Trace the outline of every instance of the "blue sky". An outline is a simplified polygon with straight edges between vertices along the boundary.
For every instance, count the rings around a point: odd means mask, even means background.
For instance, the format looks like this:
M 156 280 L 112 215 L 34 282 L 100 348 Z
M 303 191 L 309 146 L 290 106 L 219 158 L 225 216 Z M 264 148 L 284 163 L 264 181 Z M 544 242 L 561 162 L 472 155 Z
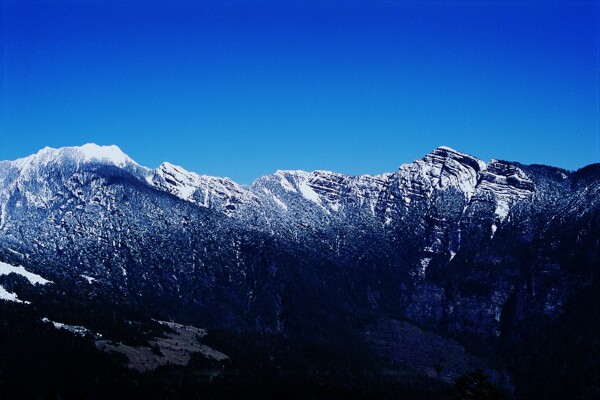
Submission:
M 59 147 L 87 143 L 116 144 L 139 163 L 154 168 L 165 160 L 199 173 L 230 177 L 245 184 L 277 169 L 327 169 L 352 174 L 389 172 L 443 144 L 485 159 L 496 158 L 554 165 L 574 169 L 600 160 L 600 8 L 597 1 L 476 1 L 300 2 L 46 1 L 2 0 L 1 32 L 0 160 L 26 156 L 45 146 Z

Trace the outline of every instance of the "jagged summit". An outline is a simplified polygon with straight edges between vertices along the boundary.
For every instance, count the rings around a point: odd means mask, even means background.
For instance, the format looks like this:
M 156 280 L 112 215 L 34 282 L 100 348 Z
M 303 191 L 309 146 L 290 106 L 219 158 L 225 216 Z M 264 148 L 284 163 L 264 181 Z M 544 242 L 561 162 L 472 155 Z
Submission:
M 424 161 L 432 163 L 440 163 L 444 164 L 448 162 L 448 160 L 452 160 L 470 167 L 477 171 L 481 171 L 486 169 L 486 163 L 476 157 L 458 151 L 452 148 L 445 146 L 439 146 L 434 150 L 423 158 Z
M 188 181 L 194 181 L 200 178 L 200 175 L 193 172 L 191 172 L 180 166 L 172 164 L 168 162 L 163 162 L 155 171 L 162 174 L 172 175 L 175 177 Z
M 469 200 L 475 192 L 480 172 L 486 169 L 486 163 L 478 158 L 459 152 L 446 146 L 440 146 L 422 158 L 401 166 L 398 171 L 401 190 L 406 198 L 430 197 L 434 190 L 441 190 L 451 187 L 461 191 Z
M 182 167 L 174 165 L 168 162 L 163 162 L 157 169 L 153 171 L 153 176 L 147 180 L 150 184 L 159 189 L 170 193 L 182 199 L 199 205 L 203 207 L 209 207 L 221 210 L 228 215 L 237 208 L 240 203 L 244 200 L 256 197 L 247 189 L 228 178 L 224 178 L 201 175 L 188 171 Z
M 165 173 L 177 175 L 183 179 L 190 181 L 193 181 L 201 179 L 211 179 L 226 180 L 231 181 L 231 179 L 227 177 L 222 177 L 199 174 L 195 172 L 187 170 L 187 169 L 181 166 L 173 164 L 167 161 L 160 164 L 160 166 L 154 171 L 161 171 Z

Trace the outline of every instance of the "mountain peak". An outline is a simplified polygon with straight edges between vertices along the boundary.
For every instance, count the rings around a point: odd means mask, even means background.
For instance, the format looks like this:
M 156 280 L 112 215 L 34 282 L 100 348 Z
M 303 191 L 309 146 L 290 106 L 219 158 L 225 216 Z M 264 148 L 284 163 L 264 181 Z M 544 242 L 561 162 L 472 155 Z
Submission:
M 78 153 L 82 155 L 84 161 L 108 161 L 118 166 L 123 166 L 134 161 L 126 155 L 117 145 L 101 146 L 94 143 L 88 143 L 80 147 L 73 147 Z
M 194 176 L 199 176 L 199 175 L 193 172 L 189 171 L 182 167 L 165 161 L 158 168 L 158 170 L 165 172 L 169 172 L 174 173 L 181 174 L 189 176 L 193 175 Z
M 42 149 L 35 154 L 15 160 L 13 164 L 22 170 L 31 168 L 35 166 L 46 165 L 66 159 L 84 163 L 93 161 L 112 164 L 121 167 L 131 163 L 136 164 L 133 160 L 120 150 L 120 148 L 114 145 L 106 146 L 102 146 L 92 143 L 88 143 L 84 145 L 75 147 L 65 147 L 57 148 L 46 147 Z
M 486 170 L 486 163 L 483 161 L 475 157 L 465 153 L 460 152 L 454 149 L 447 146 L 439 146 L 434 150 L 423 158 L 424 161 L 432 163 L 444 163 L 445 161 L 450 159 L 469 166 L 476 171 Z
M 443 146 L 438 146 L 434 151 L 434 152 L 438 151 L 442 151 L 454 153 L 459 154 L 464 154 L 450 147 L 442 145 Z

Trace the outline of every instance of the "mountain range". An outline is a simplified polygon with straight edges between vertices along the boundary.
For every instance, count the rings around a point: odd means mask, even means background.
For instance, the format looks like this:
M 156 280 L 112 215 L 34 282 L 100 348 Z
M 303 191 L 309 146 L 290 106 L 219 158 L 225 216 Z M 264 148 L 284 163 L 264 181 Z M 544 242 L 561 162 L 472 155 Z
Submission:
M 277 171 L 246 186 L 225 178 L 200 175 L 166 162 L 154 170 L 140 165 L 115 146 L 88 144 L 80 147 L 46 148 L 26 158 L 0 162 L 0 295 L 4 327 L 0 348 L 0 387 L 29 399 L 46 392 L 48 397 L 77 398 L 117 387 L 161 397 L 263 398 L 270 394 L 283 398 L 316 398 L 325 397 L 392 398 L 400 392 L 412 398 L 439 398 L 461 376 L 480 369 L 507 399 L 590 398 L 600 395 L 600 291 L 600 164 L 592 164 L 576 171 L 498 160 L 485 161 L 443 146 L 389 174 L 352 176 L 328 171 Z M 82 386 L 72 389 L 61 374 L 50 379 L 32 378 L 32 362 L 51 345 L 88 355 L 93 372 L 81 378 Z M 84 361 L 68 358 L 56 370 L 70 371 Z M 221 389 L 233 383 L 247 388 L 243 395 Z M 22 338 L 45 344 L 36 354 Z M 184 375 L 204 371 L 193 379 L 169 380 Z M 155 374 L 151 384 L 139 377 Z

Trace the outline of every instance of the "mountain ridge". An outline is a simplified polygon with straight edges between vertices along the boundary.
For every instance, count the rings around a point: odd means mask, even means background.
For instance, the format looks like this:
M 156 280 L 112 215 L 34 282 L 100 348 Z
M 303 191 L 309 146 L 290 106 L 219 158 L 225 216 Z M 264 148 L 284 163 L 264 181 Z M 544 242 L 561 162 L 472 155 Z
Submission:
M 600 220 L 600 170 L 593 166 L 571 172 L 555 168 L 495 160 L 484 161 L 442 146 L 421 158 L 386 174 L 353 176 L 327 171 L 279 171 L 257 179 L 251 186 L 239 185 L 227 178 L 207 177 L 165 162 L 153 171 L 132 161 L 120 165 L 121 153 L 94 148 L 91 157 L 70 149 L 62 160 L 50 157 L 0 163 L 0 262 L 21 267 L 54 283 L 34 288 L 16 274 L 5 275 L 0 285 L 8 296 L 48 311 L 44 318 L 106 334 L 104 320 L 80 311 L 65 321 L 64 314 L 80 302 L 92 310 L 119 310 L 135 310 L 151 320 L 175 321 L 224 332 L 247 332 L 276 337 L 299 337 L 331 343 L 346 335 L 379 351 L 382 357 L 446 382 L 475 366 L 483 367 L 501 386 L 522 391 L 544 383 L 544 378 L 527 383 L 528 368 L 539 367 L 530 356 L 542 346 L 531 339 L 545 329 L 574 349 L 588 336 L 572 344 L 561 326 L 595 317 L 594 309 L 573 310 L 571 304 L 586 303 L 585 297 L 598 283 Z M 524 345 L 525 353 L 515 364 L 504 352 Z M 431 347 L 404 357 L 402 352 L 420 344 Z M 444 350 L 459 358 L 451 362 L 444 361 Z M 564 355 L 567 365 L 577 365 L 578 359 Z
M 492 159 L 488 163 L 445 146 L 440 146 L 422 158 L 400 166 L 397 171 L 374 175 L 347 175 L 330 171 L 318 170 L 310 172 L 298 170 L 278 170 L 273 174 L 258 178 L 250 185 L 241 185 L 228 178 L 223 178 L 198 174 L 164 161 L 157 169 L 151 169 L 139 165 L 116 146 L 100 146 L 93 144 L 87 144 L 80 147 L 69 147 L 57 149 L 46 148 L 33 155 L 13 161 L 4 161 L 3 165 L 16 167 L 22 176 L 32 166 L 38 168 L 60 160 L 61 156 L 79 162 L 96 162 L 112 164 L 121 168 L 128 166 L 137 169 L 136 175 L 150 184 L 188 201 L 203 205 L 207 207 L 212 197 L 221 205 L 225 213 L 229 214 L 249 199 L 256 201 L 270 189 L 261 187 L 261 183 L 279 177 L 279 181 L 287 192 L 295 190 L 327 212 L 338 211 L 340 202 L 334 199 L 333 193 L 326 194 L 328 183 L 342 180 L 356 182 L 361 186 L 371 186 L 377 182 L 385 182 L 396 176 L 400 180 L 399 184 L 406 187 L 402 195 L 409 203 L 411 195 L 428 195 L 436 186 L 442 189 L 449 185 L 459 188 L 469 199 L 474 193 L 476 188 L 483 181 L 487 182 L 488 189 L 493 191 L 493 186 L 505 193 L 499 197 L 499 215 L 505 216 L 513 197 L 524 197 L 526 193 L 515 190 L 511 192 L 506 190 L 507 182 L 512 179 L 513 186 L 524 180 L 524 172 L 515 166 L 509 172 L 506 166 L 515 164 Z M 272 199 L 283 208 L 290 208 L 276 196 Z M 372 196 L 361 192 L 358 197 Z M 290 185 L 288 178 L 294 180 L 294 185 Z M 521 173 L 518 177 L 514 173 Z
M 121 150 L 119 146 L 114 144 L 108 145 L 100 145 L 91 142 L 78 146 L 68 146 L 55 148 L 47 146 L 37 152 L 30 155 L 11 160 L 1 160 L 0 163 L 26 164 L 35 159 L 48 154 L 72 156 L 78 154 L 83 160 L 88 162 L 93 160 L 100 161 L 110 161 L 116 165 L 121 166 L 128 162 L 142 166 Z M 484 169 L 487 163 L 483 160 L 445 145 L 440 145 L 430 152 L 423 156 L 423 159 L 441 154 L 452 155 L 456 157 L 470 159 L 479 164 L 481 169 Z M 331 173 L 344 175 L 350 177 L 379 177 L 393 172 L 386 172 L 378 174 L 360 174 L 356 175 L 340 173 L 330 170 L 294 170 L 278 169 L 272 174 L 259 177 L 249 184 L 244 184 L 236 183 L 241 186 L 251 186 L 256 180 L 279 173 L 292 173 L 296 172 L 307 173 Z M 181 169 L 188 173 L 194 174 L 199 176 L 231 180 L 230 178 L 211 175 L 206 175 L 193 171 L 188 170 L 182 166 L 173 164 L 168 161 L 163 161 L 158 167 L 153 169 L 144 165 L 143 168 L 153 171 L 159 170 L 164 165 Z M 535 164 L 528 164 L 534 166 L 549 167 L 571 173 L 575 171 L 544 164 Z M 492 158 L 489 162 L 498 162 L 519 164 L 518 162 L 496 159 Z M 413 163 L 407 163 L 399 165 L 398 169 L 405 165 L 409 165 Z M 577 169 L 584 169 L 585 166 Z

